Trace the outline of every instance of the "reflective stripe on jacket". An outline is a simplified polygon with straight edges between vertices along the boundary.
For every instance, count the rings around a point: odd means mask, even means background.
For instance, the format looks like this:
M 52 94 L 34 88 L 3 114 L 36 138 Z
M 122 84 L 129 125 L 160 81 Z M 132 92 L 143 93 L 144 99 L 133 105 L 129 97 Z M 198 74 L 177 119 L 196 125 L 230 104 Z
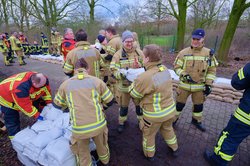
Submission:
M 64 82 L 61 85 L 55 97 L 54 102 L 57 106 L 62 107 L 68 107 L 70 111 L 70 114 L 73 127 L 72 126 L 72 131 L 75 136 L 79 136 L 81 138 L 88 138 L 97 135 L 106 124 L 105 116 L 103 112 L 103 108 L 102 104 L 106 104 L 110 102 L 113 98 L 112 94 L 103 81 L 95 77 L 88 75 L 84 69 L 78 69 L 78 74 Z
M 48 79 L 46 84 L 47 85 L 41 88 L 35 88 L 32 86 L 31 77 L 35 72 L 24 72 L 12 76 L 4 80 L 0 83 L 0 104 L 6 107 L 16 110 L 21 111 L 30 117 L 33 116 L 38 117 L 39 113 L 37 109 L 32 105 L 32 102 L 42 97 L 42 99 L 46 101 L 46 103 L 51 103 L 52 101 L 51 93 L 49 84 Z

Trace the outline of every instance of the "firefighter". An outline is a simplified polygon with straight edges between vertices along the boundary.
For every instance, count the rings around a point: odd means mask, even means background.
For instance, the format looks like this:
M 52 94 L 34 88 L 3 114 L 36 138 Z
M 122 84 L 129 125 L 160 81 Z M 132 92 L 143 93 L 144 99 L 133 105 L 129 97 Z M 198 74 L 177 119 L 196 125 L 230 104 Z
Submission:
M 108 83 L 108 78 L 110 74 L 110 68 L 109 61 L 106 61 L 105 59 L 106 53 L 106 49 L 107 41 L 106 37 L 100 34 L 100 35 L 97 36 L 97 42 L 95 44 L 95 48 L 100 52 L 101 58 L 103 62 L 103 65 L 100 70 L 100 76 L 102 80 L 106 83 Z
M 20 67 L 22 65 L 26 65 L 26 62 L 22 59 L 24 59 L 24 55 L 20 41 L 17 37 L 18 33 L 17 35 L 17 32 L 13 32 L 11 37 L 9 38 L 11 45 L 12 50 L 15 52 L 18 58 L 19 63 Z
M 29 44 L 26 36 L 24 36 L 22 32 L 19 32 L 19 36 L 18 37 L 22 46 L 24 54 L 29 56 L 30 55 L 29 52 Z
M 83 166 L 92 166 L 92 161 L 91 156 L 89 150 L 89 142 L 91 137 L 96 145 L 97 153 L 101 162 L 105 165 L 109 163 L 110 153 L 108 143 L 108 133 L 107 122 L 103 110 L 112 105 L 113 101 L 113 95 L 102 80 L 88 74 L 88 65 L 83 56 L 76 62 L 74 76 L 62 83 L 55 97 L 54 102 L 54 107 L 65 108 L 69 107 L 72 123 L 72 127 L 71 148 L 72 152 L 77 156 L 78 161 L 78 165 Z
M 58 33 L 56 29 L 56 28 L 53 27 L 51 30 L 51 44 L 52 56 L 59 56 L 57 55 L 58 51 L 58 38 L 57 37 Z
M 11 65 L 8 59 L 8 48 L 5 42 L 3 37 L 4 35 L 5 34 L 1 34 L 0 37 L 0 53 L 1 51 L 4 57 L 4 62 L 5 66 L 11 66 Z
M 211 87 L 214 80 L 216 76 L 216 67 L 218 63 L 213 54 L 211 50 L 205 47 L 204 46 L 205 31 L 202 29 L 197 29 L 192 33 L 191 46 L 186 48 L 179 52 L 175 60 L 174 65 L 174 72 L 178 75 L 180 79 L 180 83 L 177 92 L 176 102 L 177 118 L 174 124 L 175 125 L 178 119 L 180 114 L 184 107 L 186 102 L 189 95 L 192 95 L 193 107 L 192 121 L 190 122 L 203 132 L 207 130 L 202 124 L 202 117 L 203 105 L 206 96 L 210 94 L 212 89 Z
M 8 49 L 8 58 L 7 58 L 10 63 L 14 63 L 16 62 L 12 59 L 16 58 L 14 57 L 14 53 L 11 47 L 11 46 L 8 33 L 6 31 L 3 35 L 3 39 Z
M 34 117 L 37 119 L 42 120 L 43 118 L 40 113 L 38 109 L 38 105 L 41 107 L 52 102 L 51 93 L 49 83 L 47 78 L 41 73 L 37 73 L 30 71 L 29 72 L 25 72 L 14 75 L 4 80 L 0 84 L 0 101 L 1 109 L 4 114 L 4 119 L 5 123 L 10 139 L 14 137 L 16 133 L 20 131 L 20 127 L 19 110 L 25 114 L 30 117 Z M 40 101 L 39 103 L 36 101 Z
M 63 67 L 63 70 L 66 75 L 70 76 L 74 75 L 74 72 L 75 64 L 77 61 L 79 59 L 83 57 L 87 62 L 89 66 L 89 74 L 91 75 L 99 78 L 100 76 L 100 53 L 95 48 L 91 48 L 89 42 L 87 42 L 87 33 L 82 29 L 81 29 L 77 31 L 75 36 L 76 42 L 76 48 L 75 48 L 69 52 L 66 58 L 66 60 Z
M 67 28 L 65 29 L 64 38 L 61 45 L 61 51 L 63 55 L 64 61 L 66 61 L 66 57 L 69 51 L 71 51 L 74 47 L 75 49 L 75 43 L 76 43 L 74 39 L 74 34 L 72 29 L 71 28 Z
M 122 35 L 122 42 L 123 44 L 121 49 L 115 53 L 115 54 L 112 59 L 110 66 L 114 76 L 118 82 L 117 89 L 116 100 L 118 103 L 120 107 L 119 114 L 119 122 L 118 131 L 119 133 L 123 132 L 127 118 L 128 110 L 128 106 L 130 101 L 129 88 L 131 82 L 127 80 L 125 76 L 121 73 L 120 74 L 120 69 L 137 68 L 143 67 L 142 66 L 142 51 L 133 47 L 134 38 L 132 32 L 128 31 L 124 31 Z M 134 102 L 136 106 L 136 110 L 137 118 L 140 119 L 142 115 L 142 112 L 139 105 L 138 101 L 134 100 Z
M 240 143 L 246 138 L 250 135 L 250 86 L 249 88 L 250 80 L 250 63 L 248 63 L 236 73 L 233 76 L 231 82 L 232 87 L 236 89 L 237 90 L 244 90 L 244 92 L 243 96 L 240 100 L 240 103 L 231 117 L 227 125 L 223 130 L 220 135 L 217 143 L 215 147 L 214 148 L 214 152 L 211 153 L 209 150 L 206 150 L 204 154 L 205 159 L 212 165 L 221 166 L 226 166 L 233 159 L 234 155 L 235 154 Z
M 105 29 L 106 33 L 105 34 L 108 41 L 106 48 L 106 54 L 107 55 L 103 56 L 104 60 L 104 63 L 106 66 L 110 66 L 110 62 L 112 61 L 113 56 L 117 51 L 121 49 L 122 45 L 122 42 L 120 37 L 117 33 L 115 28 L 111 26 L 110 26 Z M 116 91 L 116 79 L 115 81 L 113 74 L 112 76 L 112 72 L 109 72 L 107 84 L 110 89 L 115 96 L 117 96 L 118 95 Z
M 162 63 L 162 52 L 160 47 L 154 44 L 144 46 L 142 57 L 143 57 L 143 62 L 146 72 L 145 72 L 138 76 L 129 88 L 130 94 L 132 97 L 140 100 L 140 105 L 143 111 L 143 117 L 140 123 L 140 128 L 143 134 L 143 140 L 142 142 L 144 154 L 150 161 L 154 160 L 155 148 L 155 139 L 156 135 L 159 130 L 163 137 L 165 141 L 171 149 L 171 151 L 174 157 L 177 157 L 178 153 L 178 147 L 177 140 L 172 124 L 175 119 L 176 110 L 175 106 L 175 102 L 173 98 L 172 81 L 170 73 L 166 67 Z
M 40 33 L 41 39 L 42 49 L 42 53 L 46 55 L 49 54 L 49 48 L 48 39 L 46 35 L 45 36 L 43 32 Z
M 33 44 L 33 53 L 34 55 L 38 55 L 42 54 L 42 47 L 36 42 L 38 41 L 34 41 Z

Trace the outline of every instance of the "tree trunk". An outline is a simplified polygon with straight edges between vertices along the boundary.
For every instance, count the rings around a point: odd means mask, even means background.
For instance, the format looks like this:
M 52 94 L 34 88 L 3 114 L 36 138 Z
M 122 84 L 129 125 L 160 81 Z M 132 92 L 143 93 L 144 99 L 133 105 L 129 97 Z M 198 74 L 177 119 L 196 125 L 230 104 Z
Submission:
M 233 5 L 232 11 L 231 11 L 228 23 L 222 39 L 219 50 L 218 51 L 218 58 L 219 62 L 225 65 L 227 64 L 228 56 L 231 44 L 233 40 L 234 35 L 237 28 L 238 23 L 242 14 L 243 14 L 244 10 L 242 3 L 240 2 L 237 3 L 238 0 L 235 0 L 234 4 Z M 242 0 L 244 1 L 246 0 Z
M 186 24 L 186 15 L 187 5 L 187 1 L 179 0 L 178 3 L 178 7 L 179 15 L 178 20 L 177 35 L 177 39 L 176 50 L 180 50 L 183 49 L 184 45 L 185 34 Z
M 9 24 L 8 20 L 7 7 L 7 1 L 5 0 L 1 0 L 3 9 L 4 22 L 6 27 L 5 31 L 6 30 L 7 33 L 9 30 Z
M 89 5 L 90 9 L 89 13 L 90 15 L 90 24 L 92 24 L 94 22 L 95 18 L 94 14 L 95 2 L 94 0 L 91 0 L 91 4 Z

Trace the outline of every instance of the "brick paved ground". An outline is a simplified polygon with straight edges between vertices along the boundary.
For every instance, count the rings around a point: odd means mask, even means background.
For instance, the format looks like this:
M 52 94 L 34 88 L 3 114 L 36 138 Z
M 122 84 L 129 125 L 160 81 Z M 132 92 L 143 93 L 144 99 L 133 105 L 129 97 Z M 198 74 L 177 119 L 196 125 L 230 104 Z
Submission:
M 128 166 L 141 165 L 155 165 L 163 166 L 167 165 L 196 166 L 206 166 L 207 164 L 202 156 L 206 147 L 212 149 L 221 131 L 227 123 L 236 106 L 231 104 L 210 100 L 206 100 L 204 107 L 204 123 L 207 128 L 207 132 L 203 133 L 198 130 L 192 125 L 190 123 L 192 114 L 191 113 L 192 105 L 190 99 L 189 99 L 177 124 L 176 131 L 178 141 L 181 152 L 181 156 L 176 159 L 170 156 L 170 152 L 160 135 L 157 135 L 156 144 L 156 160 L 152 164 L 145 160 L 142 154 L 141 139 L 141 134 L 138 127 L 134 109 L 129 112 L 128 126 L 124 133 L 118 134 L 116 130 L 118 114 L 118 106 L 116 105 L 112 106 L 107 112 L 107 116 L 109 131 L 109 143 L 111 151 L 111 160 L 110 164 L 115 166 L 119 165 L 123 166 L 130 165 Z M 49 78 L 53 95 L 54 95 L 60 84 L 65 77 L 63 73 L 60 65 L 51 64 L 34 60 L 27 59 L 28 65 L 24 66 L 20 66 L 16 63 L 14 66 L 8 67 L 4 66 L 2 60 L 0 62 L 0 74 L 4 74 L 8 76 L 23 71 L 32 70 L 45 73 Z M 235 156 L 230 165 L 235 166 L 246 166 L 250 165 L 250 139 L 249 137 L 241 143 Z M 0 152 L 0 160 L 4 156 Z

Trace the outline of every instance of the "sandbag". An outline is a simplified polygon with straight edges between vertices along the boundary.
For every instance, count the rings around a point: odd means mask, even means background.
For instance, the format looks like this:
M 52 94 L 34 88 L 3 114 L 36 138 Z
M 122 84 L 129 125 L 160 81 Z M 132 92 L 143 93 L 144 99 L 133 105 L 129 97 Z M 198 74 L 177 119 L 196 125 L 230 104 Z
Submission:
M 233 99 L 228 97 L 223 97 L 223 101 L 230 103 L 233 103 Z
M 32 125 L 31 129 L 38 133 L 38 132 L 47 131 L 51 129 L 52 127 L 53 122 L 49 120 L 44 120 L 46 121 L 38 121 L 34 124 Z
M 12 145 L 14 149 L 15 150 L 21 152 L 23 152 L 25 145 L 28 141 L 37 136 L 37 133 L 29 128 L 26 128 L 22 130 L 17 133 L 11 141 Z

